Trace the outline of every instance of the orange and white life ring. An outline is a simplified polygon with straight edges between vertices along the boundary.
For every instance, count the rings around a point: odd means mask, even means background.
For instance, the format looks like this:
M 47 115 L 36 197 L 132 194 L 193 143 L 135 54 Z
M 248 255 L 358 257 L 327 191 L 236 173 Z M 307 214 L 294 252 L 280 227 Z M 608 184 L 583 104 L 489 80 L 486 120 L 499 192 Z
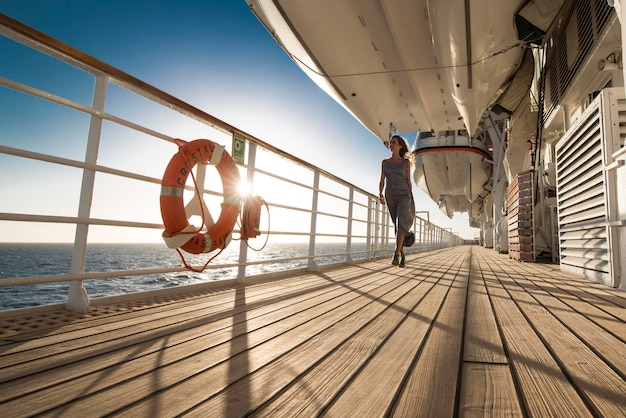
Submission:
M 219 248 L 224 249 L 231 240 L 231 234 L 239 215 L 240 207 L 240 197 L 238 191 L 240 176 L 237 166 L 224 147 L 205 139 L 198 139 L 190 142 L 178 140 L 179 150 L 171 159 L 166 169 L 161 183 L 160 204 L 162 217 L 165 228 L 163 235 L 166 245 L 171 248 L 179 248 L 191 254 L 207 253 Z M 199 163 L 215 164 L 222 181 L 224 199 L 218 220 L 204 232 L 189 224 L 183 197 L 186 181 L 192 170 Z

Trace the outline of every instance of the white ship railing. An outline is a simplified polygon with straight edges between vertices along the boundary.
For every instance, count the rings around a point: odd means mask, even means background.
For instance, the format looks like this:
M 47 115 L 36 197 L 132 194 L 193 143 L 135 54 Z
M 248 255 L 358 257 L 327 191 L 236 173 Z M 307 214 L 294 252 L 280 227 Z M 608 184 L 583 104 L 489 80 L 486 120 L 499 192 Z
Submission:
M 170 157 L 178 151 L 171 127 L 163 127 L 162 120 L 172 121 L 182 129 L 174 134 L 187 140 L 205 138 L 225 146 L 231 156 L 234 135 L 245 143 L 244 162 L 239 164 L 242 179 L 248 179 L 252 194 L 261 187 L 268 194 L 263 196 L 269 207 L 269 217 L 262 213 L 262 236 L 251 241 L 251 247 L 261 247 L 267 238 L 268 243 L 293 241 L 309 243 L 305 251 L 285 258 L 267 257 L 262 252 L 251 252 L 244 241 L 229 243 L 229 257 L 218 256 L 205 267 L 207 272 L 231 269 L 230 280 L 240 282 L 262 271 L 258 266 L 273 265 L 272 272 L 296 267 L 314 271 L 324 264 L 346 264 L 389 256 L 393 247 L 394 233 L 387 212 L 374 195 L 307 162 L 283 151 L 180 100 L 73 48 L 0 14 L 0 33 L 17 47 L 31 49 L 43 57 L 67 64 L 67 70 L 93 76 L 91 83 L 84 84 L 89 90 L 77 93 L 50 91 L 0 74 L 0 100 L 27 97 L 70 116 L 68 120 L 79 115 L 88 127 L 84 133 L 62 118 L 57 121 L 68 138 L 81 138 L 84 158 L 57 149 L 47 150 L 32 149 L 30 140 L 17 141 L 4 130 L 0 135 L 0 158 L 10 163 L 0 165 L 0 176 L 15 176 L 10 167 L 18 165 L 26 169 L 25 175 L 41 181 L 41 199 L 19 213 L 10 209 L 18 202 L 32 201 L 7 189 L 1 191 L 0 210 L 0 242 L 15 236 L 15 231 L 25 231 L 18 241 L 52 242 L 50 237 L 72 236 L 73 249 L 71 265 L 67 273 L 36 276 L 22 271 L 18 277 L 0 277 L 0 292 L 7 287 L 69 282 L 67 309 L 86 313 L 91 302 L 82 284 L 86 280 L 125 278 L 185 271 L 184 265 L 156 265 L 152 268 L 122 268 L 110 271 L 85 271 L 86 253 L 104 229 L 123 240 L 154 242 L 163 230 L 158 204 L 161 175 Z M 428 250 L 464 243 L 451 231 L 434 225 L 418 213 L 414 225 L 416 243 L 406 251 Z M 46 200 L 46 177 L 58 167 L 67 168 L 70 174 L 67 187 L 74 183 L 77 203 L 70 212 L 59 209 Z M 222 199 L 221 185 L 215 169 L 200 167 L 196 174 L 209 209 L 218 207 Z M 102 146 L 104 142 L 120 142 L 118 148 L 129 149 L 121 161 L 101 162 L 103 154 L 113 151 Z M 154 210 L 139 214 L 132 209 L 145 206 L 141 199 L 146 196 L 154 201 Z M 340 243 L 342 249 L 332 253 L 321 251 L 320 244 L 329 242 Z M 202 265 L 212 254 L 189 257 L 196 267 Z M 90 105 L 71 98 L 76 96 L 89 97 Z M 132 164 L 148 160 L 153 163 L 150 168 Z M 37 226 L 38 234 L 32 234 L 24 225 Z M 111 184 L 116 185 L 118 193 L 110 194 Z M 103 215 L 107 208 L 115 214 L 111 217 Z M 144 149 L 130 144 L 138 140 Z M 193 195 L 193 188 L 187 184 L 188 194 Z M 142 111 L 155 112 L 146 118 Z M 12 121 L 26 126 L 28 121 Z M 0 260 L 0 266 L 12 260 Z M 237 225 L 233 235 L 239 236 Z

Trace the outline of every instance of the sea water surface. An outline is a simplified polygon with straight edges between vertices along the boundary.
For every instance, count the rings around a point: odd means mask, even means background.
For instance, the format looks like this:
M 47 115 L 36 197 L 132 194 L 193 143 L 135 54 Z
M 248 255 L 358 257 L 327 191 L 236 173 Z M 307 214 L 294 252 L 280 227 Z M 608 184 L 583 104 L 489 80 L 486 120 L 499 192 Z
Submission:
M 71 273 L 72 252 L 73 244 L 0 243 L 0 279 L 36 276 L 67 274 Z M 90 244 L 87 249 L 84 272 L 91 272 L 179 267 L 183 265 L 178 253 L 162 244 Z M 237 276 L 237 268 L 208 269 L 201 273 L 186 271 L 82 281 L 90 298 L 102 297 L 233 278 Z M 5 287 L 0 287 L 0 310 L 12 309 L 67 302 L 69 282 L 58 282 L 45 284 Z M 308 255 L 308 243 L 281 243 L 268 245 L 259 252 L 248 250 L 248 260 L 281 259 Z M 247 266 L 246 272 L 248 276 L 272 272 L 307 267 L 308 259 L 300 259 L 277 263 Z M 345 243 L 335 244 L 316 244 L 316 255 L 345 253 Z M 230 245 L 219 256 L 220 264 L 238 263 L 238 246 Z M 319 265 L 345 261 L 345 256 L 330 256 L 316 259 Z M 352 251 L 356 252 L 365 250 L 365 244 L 352 244 Z M 365 259 L 365 253 L 352 255 L 353 260 Z M 206 261 L 206 257 L 200 261 Z

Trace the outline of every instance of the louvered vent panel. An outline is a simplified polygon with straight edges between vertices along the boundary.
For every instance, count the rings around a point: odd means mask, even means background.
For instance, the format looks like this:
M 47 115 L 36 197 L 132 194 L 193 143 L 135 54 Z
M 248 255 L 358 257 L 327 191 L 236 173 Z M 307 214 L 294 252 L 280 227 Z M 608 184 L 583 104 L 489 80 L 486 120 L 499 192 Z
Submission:
M 619 99 L 617 109 L 618 113 L 619 127 L 619 143 L 617 144 L 617 148 L 621 147 L 626 146 L 626 99 Z
M 545 75 L 548 79 L 543 113 L 542 118 L 544 123 L 549 120 L 551 115 L 561 103 L 561 98 L 565 96 L 572 83 L 577 72 L 589 58 L 593 50 L 608 27 L 610 20 L 615 14 L 614 7 L 609 6 L 606 0 L 574 0 L 566 4 L 562 14 L 563 18 L 562 23 L 552 35 L 552 43 L 545 46 L 547 55 Z M 573 31 L 576 36 L 568 35 L 568 30 Z M 568 50 L 571 55 L 576 51 L 576 56 L 568 56 Z M 576 42 L 576 45 L 568 45 L 568 43 Z
M 599 99 L 585 113 L 582 120 L 561 139 L 557 145 L 557 190 L 561 269 L 576 273 L 595 279 L 607 280 L 610 273 L 606 220 L 605 199 L 604 193 L 605 189 L 602 156 L 602 124 Z

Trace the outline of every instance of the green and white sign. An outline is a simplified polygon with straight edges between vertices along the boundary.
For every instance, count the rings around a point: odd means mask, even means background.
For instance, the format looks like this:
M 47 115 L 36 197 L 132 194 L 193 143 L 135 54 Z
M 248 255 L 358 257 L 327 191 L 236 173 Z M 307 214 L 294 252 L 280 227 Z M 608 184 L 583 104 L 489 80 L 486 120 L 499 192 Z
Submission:
M 245 155 L 245 139 L 241 137 L 236 134 L 233 134 L 232 145 L 232 156 L 234 161 L 239 164 L 243 164 Z

